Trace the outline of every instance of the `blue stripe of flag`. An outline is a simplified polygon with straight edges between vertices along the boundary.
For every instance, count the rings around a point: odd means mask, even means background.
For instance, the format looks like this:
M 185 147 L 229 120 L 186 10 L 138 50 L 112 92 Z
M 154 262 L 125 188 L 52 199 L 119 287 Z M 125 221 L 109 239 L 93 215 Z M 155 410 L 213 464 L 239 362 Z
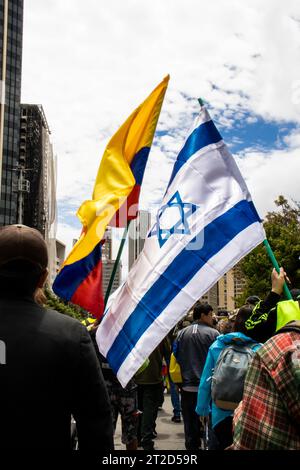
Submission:
M 179 254 L 172 262 L 157 280 L 149 289 L 126 321 L 107 354 L 107 358 L 113 370 L 116 373 L 126 358 L 135 346 L 138 341 L 152 323 L 158 318 L 161 313 L 197 273 L 211 258 L 221 250 L 242 231 L 252 224 L 259 221 L 258 215 L 252 202 L 243 200 L 207 225 L 199 236 L 204 236 L 204 246 L 200 249 L 193 249 L 193 242 L 195 244 L 196 236 Z
M 94 249 L 89 255 L 82 259 L 69 265 L 65 265 L 59 273 L 56 278 L 53 284 L 52 288 L 55 293 L 62 299 L 70 301 L 77 289 L 81 284 L 84 281 L 99 262 L 101 259 L 101 242 L 99 242 Z
M 143 178 L 146 165 L 150 150 L 150 147 L 142 147 L 144 148 L 140 149 L 134 157 L 130 165 L 131 169 L 136 181 L 136 184 L 141 185 L 142 183 Z
M 191 133 L 186 141 L 184 146 L 178 155 L 177 159 L 175 163 L 168 187 L 170 186 L 176 175 L 181 168 L 196 152 L 205 147 L 211 144 L 219 142 L 222 138 L 220 134 L 212 121 L 211 120 L 204 123 L 199 126 Z

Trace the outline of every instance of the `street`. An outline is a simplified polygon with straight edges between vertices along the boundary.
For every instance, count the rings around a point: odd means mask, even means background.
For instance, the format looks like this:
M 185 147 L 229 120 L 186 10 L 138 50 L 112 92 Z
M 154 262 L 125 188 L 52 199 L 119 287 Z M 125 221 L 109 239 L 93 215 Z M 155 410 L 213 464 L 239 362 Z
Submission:
M 175 423 L 171 421 L 173 414 L 172 410 L 171 397 L 168 393 L 163 396 L 165 397 L 163 407 L 158 413 L 156 424 L 157 437 L 154 441 L 156 450 L 185 450 L 184 442 L 184 438 L 183 421 L 180 423 Z M 115 450 L 125 450 L 125 446 L 121 442 L 121 421 L 119 417 L 116 430 L 115 439 Z

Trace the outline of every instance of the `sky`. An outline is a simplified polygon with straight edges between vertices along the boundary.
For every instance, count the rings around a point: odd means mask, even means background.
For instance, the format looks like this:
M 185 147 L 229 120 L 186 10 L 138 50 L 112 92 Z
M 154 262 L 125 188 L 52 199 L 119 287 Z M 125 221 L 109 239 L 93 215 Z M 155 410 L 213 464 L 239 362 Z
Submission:
M 84 200 L 90 199 L 97 171 L 104 149 L 110 138 L 129 115 L 167 74 L 171 76 L 145 174 L 140 207 L 154 211 L 161 200 L 170 176 L 175 158 L 199 109 L 197 98 L 203 99 L 222 136 L 233 154 L 246 181 L 255 204 L 262 218 L 269 211 L 275 209 L 274 200 L 281 193 L 289 199 L 299 200 L 300 138 L 300 0 L 209 0 L 125 0 L 63 0 L 25 0 L 22 90 L 22 103 L 42 104 L 51 130 L 51 138 L 57 159 L 58 238 L 71 248 L 72 239 L 79 236 L 81 226 L 76 217 L 76 211 Z M 126 266 L 126 253 L 122 259 Z

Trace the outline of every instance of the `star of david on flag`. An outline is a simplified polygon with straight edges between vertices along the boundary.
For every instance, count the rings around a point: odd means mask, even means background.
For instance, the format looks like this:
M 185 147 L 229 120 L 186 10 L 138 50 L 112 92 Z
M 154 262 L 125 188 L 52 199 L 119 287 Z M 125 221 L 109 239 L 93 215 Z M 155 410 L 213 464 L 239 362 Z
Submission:
M 265 233 L 245 182 L 233 158 L 205 108 L 203 106 L 175 162 L 172 174 L 153 228 L 145 241 L 143 250 L 131 269 L 125 282 L 108 305 L 108 309 L 97 331 L 97 340 L 100 351 L 106 358 L 124 388 L 128 382 L 145 360 L 174 326 L 219 279 L 242 258 L 265 239 Z
M 197 210 L 197 206 L 189 202 L 183 202 L 181 197 L 179 191 L 176 191 L 166 204 L 161 207 L 157 213 L 156 222 L 153 228 L 150 232 L 148 236 L 149 237 L 156 235 L 160 246 L 161 247 L 167 242 L 171 235 L 176 234 L 181 234 L 190 235 L 191 231 L 190 230 L 188 218 Z

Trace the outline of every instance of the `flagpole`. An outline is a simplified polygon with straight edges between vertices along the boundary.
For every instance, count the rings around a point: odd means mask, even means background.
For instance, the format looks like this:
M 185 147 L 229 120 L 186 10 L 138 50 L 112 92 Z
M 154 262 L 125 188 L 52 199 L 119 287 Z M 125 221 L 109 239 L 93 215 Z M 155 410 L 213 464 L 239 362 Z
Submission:
M 267 239 L 265 239 L 263 243 L 266 249 L 268 255 L 273 265 L 277 272 L 278 273 L 280 272 L 280 268 L 273 251 Z M 292 296 L 286 282 L 284 282 L 283 289 L 285 297 L 289 300 L 292 300 Z
M 111 292 L 112 287 L 116 273 L 118 267 L 125 243 L 129 227 L 131 221 L 128 221 L 123 233 L 121 242 L 119 248 L 116 260 L 115 261 L 111 276 L 105 296 L 104 305 L 104 310 Z
M 280 272 L 280 268 L 277 261 L 273 251 L 267 239 L 265 239 L 263 243 L 266 249 L 268 255 L 273 265 L 277 272 L 278 273 Z M 289 300 L 292 300 L 292 296 L 286 282 L 284 282 L 283 289 L 285 297 Z M 201 109 L 204 104 L 203 98 L 199 97 L 198 100 Z

